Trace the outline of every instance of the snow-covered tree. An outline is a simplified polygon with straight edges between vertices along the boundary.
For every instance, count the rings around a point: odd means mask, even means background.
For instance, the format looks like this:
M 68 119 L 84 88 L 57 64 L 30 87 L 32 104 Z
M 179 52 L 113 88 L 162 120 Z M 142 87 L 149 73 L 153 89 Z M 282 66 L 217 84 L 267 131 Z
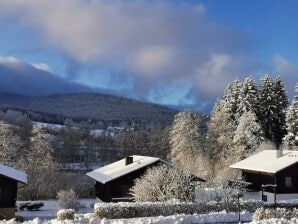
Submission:
M 269 139 L 277 143 L 278 144 L 276 137 L 276 129 L 275 131 L 276 126 L 275 123 L 277 119 L 277 116 L 276 111 L 277 107 L 275 97 L 275 87 L 273 79 L 269 75 L 265 75 L 261 80 L 261 88 L 259 94 L 259 103 L 260 107 L 259 116 L 264 134 L 265 138 Z
M 285 85 L 280 76 L 279 75 L 276 79 L 274 89 L 275 94 L 274 96 L 276 108 L 275 112 L 274 127 L 275 137 L 274 139 L 278 146 L 279 145 L 281 144 L 282 140 L 286 133 L 286 113 L 285 111 L 288 105 L 288 100 L 287 93 L 285 89 Z
M 255 80 L 251 77 L 247 77 L 249 78 L 245 78 L 240 90 L 240 97 L 239 102 L 237 108 L 237 118 L 239 118 L 241 117 L 243 113 L 250 111 L 255 112 L 253 113 L 258 114 L 258 92 Z
M 280 110 L 284 110 L 288 105 L 289 104 L 288 99 L 287 92 L 285 88 L 285 85 L 281 77 L 282 76 L 277 76 L 275 83 L 275 93 L 277 104 L 278 105 Z
M 207 141 L 208 149 L 208 156 L 211 161 L 216 162 L 222 157 L 224 157 L 227 152 L 232 148 L 233 144 L 233 140 L 234 132 L 236 129 L 236 122 L 232 119 L 230 115 L 227 111 L 224 105 L 225 102 L 222 100 L 216 101 L 216 103 L 212 112 L 208 125 Z
M 52 191 L 56 189 L 57 182 L 54 180 L 57 180 L 57 166 L 54 161 L 52 155 L 52 150 L 48 134 L 44 133 L 44 131 L 37 127 L 32 128 L 32 135 L 30 144 L 30 148 L 26 149 L 26 151 L 23 156 L 19 158 L 19 164 L 18 166 L 25 170 L 28 176 L 28 184 L 26 188 L 22 188 L 21 195 L 26 199 L 31 200 L 35 199 L 39 199 L 47 195 L 55 195 L 55 192 Z
M 233 137 L 233 142 L 235 143 L 233 152 L 231 155 L 232 162 L 240 160 L 246 158 L 255 152 L 263 139 L 263 134 L 261 126 L 257 123 L 257 118 L 255 114 L 251 111 L 250 111 L 243 113 L 239 120 L 239 123 L 235 132 L 234 139 Z
M 3 164 L 14 167 L 17 167 L 16 162 L 17 162 L 23 147 L 23 145 L 22 141 L 17 132 L 17 128 L 1 121 L 0 124 L 0 162 Z
M 195 161 L 200 152 L 203 152 L 203 146 L 205 137 L 206 127 L 206 121 L 205 117 L 196 112 L 191 111 L 187 109 L 186 111 L 178 113 L 175 117 L 172 127 L 170 131 L 170 142 L 171 150 L 170 157 L 171 155 L 171 160 L 176 166 L 193 171 L 195 171 L 194 169 Z
M 241 98 L 241 92 L 242 86 L 243 84 L 237 79 L 232 83 L 230 84 L 226 87 L 225 92 L 223 99 L 224 100 L 224 104 L 223 104 L 225 108 L 227 113 L 230 115 L 231 119 L 236 120 L 237 116 L 237 113 L 239 109 L 239 106 Z
M 153 202 L 160 201 L 167 201 L 175 199 L 182 201 L 193 201 L 194 197 L 194 187 L 193 176 L 189 173 L 168 165 L 162 165 L 160 166 L 154 167 L 147 170 L 145 174 L 140 178 L 136 180 L 134 185 L 131 190 L 131 193 L 134 197 L 136 201 L 149 201 Z
M 288 109 L 286 113 L 286 125 L 287 129 L 286 142 L 290 148 L 296 148 L 298 141 L 297 142 L 298 136 L 298 85 L 297 83 L 295 89 L 296 95 L 292 102 L 292 104 Z

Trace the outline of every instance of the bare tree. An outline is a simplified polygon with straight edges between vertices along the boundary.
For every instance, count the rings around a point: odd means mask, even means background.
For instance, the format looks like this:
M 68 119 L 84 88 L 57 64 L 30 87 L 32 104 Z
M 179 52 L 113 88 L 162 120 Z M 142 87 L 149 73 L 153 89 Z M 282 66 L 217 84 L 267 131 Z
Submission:
M 171 160 L 175 165 L 181 168 L 196 172 L 194 166 L 199 153 L 204 151 L 204 144 L 206 128 L 206 121 L 204 117 L 198 113 L 188 110 L 187 110 L 176 115 L 170 132 Z

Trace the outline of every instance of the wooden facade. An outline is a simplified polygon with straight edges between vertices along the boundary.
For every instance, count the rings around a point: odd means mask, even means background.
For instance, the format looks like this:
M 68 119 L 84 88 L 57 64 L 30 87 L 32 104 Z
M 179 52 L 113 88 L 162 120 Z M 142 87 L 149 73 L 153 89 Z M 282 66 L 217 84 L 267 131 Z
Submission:
M 0 217 L 7 219 L 10 219 L 14 217 L 15 215 L 15 208 L 17 195 L 17 191 L 18 181 L 7 177 L 2 175 L 0 175 Z
M 248 188 L 249 190 L 254 191 L 261 191 L 262 189 L 262 185 L 276 185 L 276 188 L 275 193 L 278 194 L 298 194 L 298 163 L 296 163 L 292 165 L 283 169 L 276 173 L 269 173 L 254 171 L 242 170 L 243 174 L 244 177 L 246 181 L 252 183 Z M 269 188 L 265 190 L 269 192 L 274 194 L 274 189 L 270 188 Z
M 132 195 L 130 195 L 129 190 L 134 184 L 135 179 L 140 178 L 147 170 L 147 169 L 160 164 L 160 161 L 132 172 L 113 180 L 104 184 L 100 183 L 101 182 L 96 181 L 95 190 L 96 197 L 105 202 L 127 201 L 131 201 Z

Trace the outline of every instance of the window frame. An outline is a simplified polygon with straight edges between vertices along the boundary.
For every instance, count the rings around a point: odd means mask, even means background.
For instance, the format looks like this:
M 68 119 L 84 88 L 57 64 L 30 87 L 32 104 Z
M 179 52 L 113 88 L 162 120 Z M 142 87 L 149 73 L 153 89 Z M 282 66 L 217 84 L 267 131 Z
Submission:
M 285 179 L 285 187 L 290 188 L 294 187 L 293 186 L 293 180 L 292 176 L 286 176 Z

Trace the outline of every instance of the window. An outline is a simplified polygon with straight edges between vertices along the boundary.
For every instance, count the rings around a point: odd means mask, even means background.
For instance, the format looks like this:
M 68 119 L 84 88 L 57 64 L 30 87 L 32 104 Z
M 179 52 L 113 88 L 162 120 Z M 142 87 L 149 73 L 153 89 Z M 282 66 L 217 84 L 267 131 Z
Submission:
M 285 177 L 285 186 L 288 187 L 292 187 L 292 177 Z

